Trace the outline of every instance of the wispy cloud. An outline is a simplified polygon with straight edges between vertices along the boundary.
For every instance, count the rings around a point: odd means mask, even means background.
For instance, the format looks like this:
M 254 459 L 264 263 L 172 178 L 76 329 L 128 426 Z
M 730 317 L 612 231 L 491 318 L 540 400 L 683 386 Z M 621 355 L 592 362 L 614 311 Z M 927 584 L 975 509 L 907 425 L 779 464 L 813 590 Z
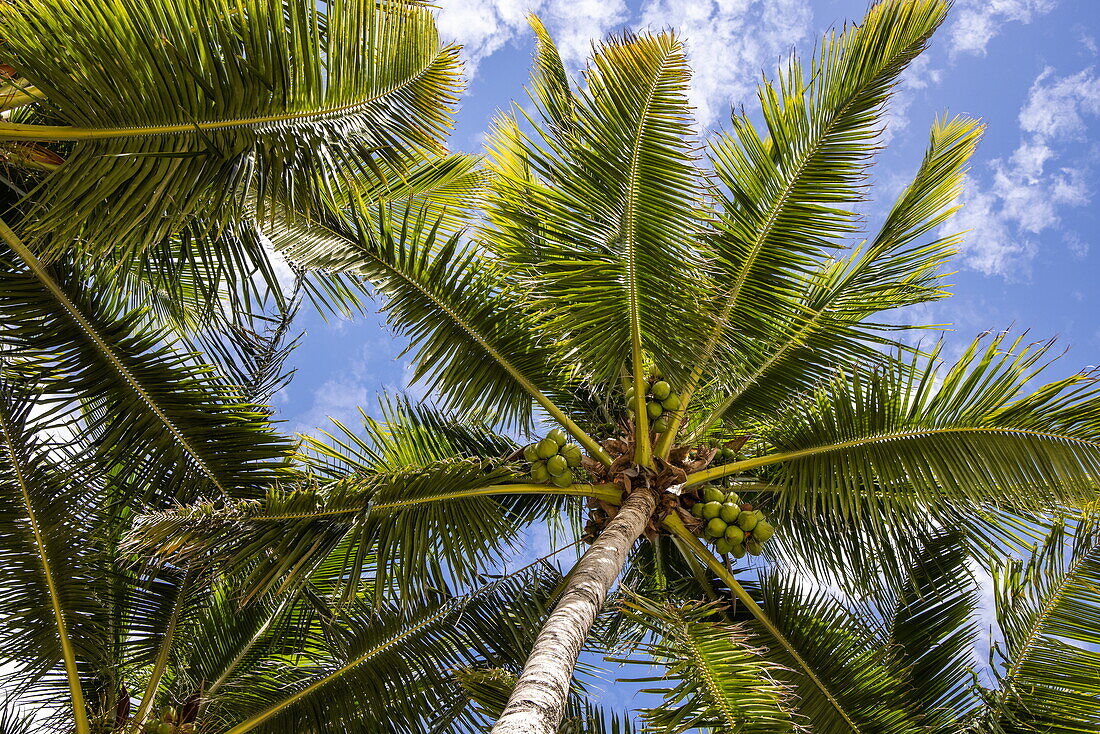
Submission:
M 1052 68 L 1046 68 L 1035 80 L 1019 116 L 1021 142 L 1008 159 L 996 159 L 990 163 L 991 180 L 984 184 L 976 175 L 969 178 L 963 199 L 964 209 L 948 226 L 957 229 L 969 229 L 963 252 L 963 262 L 975 270 L 1012 279 L 1026 277 L 1029 263 L 1037 253 L 1036 235 L 1059 226 L 1063 208 L 1088 204 L 1092 196 L 1088 183 L 1092 169 L 1087 156 L 1079 155 L 1068 161 L 1068 144 L 1084 141 L 1089 118 L 1100 115 L 1100 79 L 1091 68 L 1070 76 L 1058 78 Z M 1068 242 L 1075 253 L 1081 253 L 1081 246 Z
M 526 17 L 532 13 L 538 14 L 553 35 L 566 64 L 573 69 L 580 68 L 589 53 L 592 40 L 600 38 L 628 17 L 624 0 L 450 0 L 442 5 L 437 17 L 439 29 L 443 38 L 463 44 L 468 74 L 474 76 L 481 62 L 506 45 L 530 34 Z
M 691 97 L 700 124 L 709 128 L 728 116 L 732 105 L 750 101 L 763 72 L 773 75 L 781 60 L 809 35 L 812 16 L 808 0 L 743 0 L 737 3 L 726 0 L 649 0 L 642 9 L 638 25 L 654 29 L 673 28 L 682 39 L 693 66 Z
M 443 4 L 437 18 L 443 37 L 464 44 L 469 75 L 473 76 L 480 64 L 498 50 L 529 35 L 526 18 L 530 12 L 538 14 L 554 38 L 566 64 L 572 71 L 582 68 L 591 51 L 591 44 L 621 25 L 659 30 L 671 28 L 679 34 L 693 63 L 692 103 L 696 106 L 699 122 L 707 128 L 728 115 L 731 104 L 749 100 L 763 71 L 773 72 L 780 60 L 809 35 L 811 18 L 810 0 L 647 0 L 637 16 L 631 17 L 623 0 L 454 0 Z
M 949 32 L 950 48 L 952 55 L 966 53 L 984 55 L 989 42 L 999 33 L 1004 24 L 1011 22 L 1029 23 L 1036 17 L 1052 10 L 1057 5 L 1057 0 L 957 0 Z

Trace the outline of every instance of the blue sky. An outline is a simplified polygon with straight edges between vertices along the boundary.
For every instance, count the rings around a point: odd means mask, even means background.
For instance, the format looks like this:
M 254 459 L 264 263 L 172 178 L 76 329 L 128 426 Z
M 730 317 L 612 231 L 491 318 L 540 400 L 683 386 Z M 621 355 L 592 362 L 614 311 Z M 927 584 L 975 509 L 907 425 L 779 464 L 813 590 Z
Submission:
M 1100 362 L 1100 241 L 1096 203 L 1100 193 L 1100 0 L 956 0 L 954 12 L 928 52 L 901 79 L 885 137 L 888 144 L 874 170 L 867 220 L 880 217 L 916 167 L 934 117 L 946 111 L 981 118 L 988 127 L 966 183 L 962 211 L 948 227 L 968 231 L 952 277 L 954 297 L 921 309 L 915 317 L 925 323 L 950 324 L 949 353 L 985 330 L 1030 329 L 1034 339 L 1057 337 L 1070 351 L 1052 371 L 1060 376 Z M 439 0 L 442 35 L 464 45 L 471 85 L 462 100 L 452 148 L 476 153 L 492 116 L 515 100 L 524 101 L 533 43 L 524 18 L 529 10 L 539 14 L 560 46 L 568 66 L 575 72 L 582 67 L 592 39 L 622 28 L 674 28 L 684 41 L 695 70 L 692 98 L 701 123 L 713 131 L 726 124 L 732 103 L 752 106 L 756 81 L 793 51 L 807 59 L 824 31 L 864 14 L 865 0 Z M 313 313 L 303 313 L 298 325 L 307 332 L 295 357 L 296 378 L 280 397 L 279 410 L 289 430 L 309 432 L 326 424 L 329 416 L 353 421 L 359 405 L 372 409 L 377 391 L 406 389 L 407 367 L 399 355 L 405 345 L 389 336 L 376 316 L 328 323 Z M 548 538 L 532 535 L 526 556 L 549 550 Z

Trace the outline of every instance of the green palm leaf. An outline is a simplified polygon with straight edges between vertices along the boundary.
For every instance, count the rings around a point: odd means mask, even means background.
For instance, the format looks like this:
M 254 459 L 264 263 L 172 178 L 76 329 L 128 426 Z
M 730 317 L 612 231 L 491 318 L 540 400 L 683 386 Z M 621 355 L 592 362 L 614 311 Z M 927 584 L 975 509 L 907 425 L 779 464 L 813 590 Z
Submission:
M 681 370 L 690 358 L 684 346 L 699 323 L 698 311 L 686 305 L 697 301 L 699 254 L 693 242 L 702 225 L 696 203 L 703 186 L 692 155 L 692 121 L 686 96 L 688 72 L 680 43 L 669 34 L 619 38 L 599 45 L 586 78 L 587 87 L 572 95 L 548 37 L 536 26 L 540 36 L 540 70 L 535 79 L 536 96 L 548 119 L 539 135 L 547 145 L 526 138 L 515 124 L 501 119 L 493 141 L 486 244 L 526 281 L 530 281 L 552 330 L 567 339 L 581 368 L 599 378 L 616 378 L 624 361 L 632 360 L 638 373 L 643 352 L 669 371 Z
M 6 383 L 0 383 L 0 582 L 5 590 L 0 603 L 0 639 L 7 659 L 17 663 L 13 675 L 34 686 L 44 676 L 57 673 L 68 690 L 77 734 L 89 733 L 81 675 L 81 662 L 105 658 L 96 624 L 101 609 L 89 583 L 99 572 L 94 554 L 82 550 L 99 523 L 95 511 L 102 500 L 103 487 L 80 462 L 56 460 L 65 450 L 44 445 L 27 423 L 32 403 Z
M 1004 635 L 1004 668 L 997 673 L 1001 689 L 999 719 L 1002 730 L 1012 732 L 1043 731 L 1061 734 L 1076 734 L 1100 727 L 1100 685 L 1096 674 L 1100 667 L 1100 550 L 1095 518 L 1087 515 L 1070 522 L 1054 522 L 1046 540 L 1027 561 L 1010 561 L 994 571 L 997 620 Z
M 267 416 L 242 402 L 240 394 L 210 375 L 210 368 L 172 347 L 171 334 L 150 325 L 141 311 L 127 311 L 117 297 L 111 298 L 110 280 L 67 262 L 48 267 L 39 262 L 7 227 L 0 224 L 0 233 L 15 256 L 0 256 L 0 308 L 7 326 L 3 337 L 5 349 L 34 361 L 35 378 L 52 400 L 78 401 L 79 414 L 73 421 L 96 438 L 102 450 L 114 456 L 121 472 L 147 478 L 161 501 L 177 492 L 196 493 L 203 482 L 224 495 L 255 494 L 264 483 L 289 474 L 285 461 L 290 446 L 272 431 Z
M 731 380 L 733 390 L 727 395 L 720 395 L 709 416 L 701 421 L 696 434 L 720 418 L 739 426 L 770 413 L 794 394 L 800 394 L 828 377 L 837 364 L 874 362 L 883 358 L 875 343 L 891 343 L 884 335 L 897 327 L 867 321 L 875 313 L 945 297 L 938 270 L 958 242 L 958 237 L 925 237 L 957 211 L 955 203 L 970 155 L 979 141 L 981 126 L 965 118 L 944 119 L 932 126 L 929 146 L 915 178 L 899 197 L 875 237 L 847 257 L 828 263 L 803 279 L 798 288 L 798 307 L 787 314 L 775 316 L 774 337 L 742 345 L 736 356 L 738 376 Z
M 187 221 L 198 217 L 214 228 L 229 224 L 252 197 L 263 211 L 272 200 L 292 201 L 306 207 L 325 179 L 365 167 L 399 172 L 408 161 L 427 153 L 438 153 L 458 84 L 457 49 L 440 47 L 430 10 L 407 1 L 344 0 L 325 3 L 271 0 L 182 0 L 168 4 L 121 3 L 106 11 L 93 1 L 36 0 L 2 8 L 5 35 L 0 54 L 42 93 L 40 105 L 58 125 L 0 124 L 0 139 L 73 141 L 65 163 L 34 194 L 36 208 L 30 220 L 52 255 L 71 247 L 73 237 L 83 237 L 89 250 L 139 250 L 174 233 Z
M 649 732 L 672 733 L 698 727 L 719 734 L 738 732 L 793 732 L 797 729 L 790 688 L 776 679 L 779 667 L 762 656 L 763 651 L 750 645 L 751 633 L 742 626 L 731 626 L 719 620 L 719 608 L 713 604 L 691 603 L 681 605 L 628 596 L 624 603 L 625 613 L 653 636 L 652 641 L 641 644 L 641 651 L 666 670 L 660 678 L 635 679 L 636 682 L 665 682 L 665 686 L 643 691 L 664 696 L 663 705 L 641 712 Z
M 980 338 L 941 376 L 937 350 L 929 357 L 916 357 L 912 364 L 870 373 L 843 374 L 808 398 L 794 404 L 764 434 L 775 451 L 688 476 L 689 483 L 775 466 L 768 471 L 783 490 L 777 494 L 779 505 L 842 520 L 871 507 L 934 507 L 941 502 L 981 507 L 999 505 L 1029 509 L 1037 504 L 1082 503 L 1095 499 L 1100 457 L 1100 392 L 1085 375 L 1077 375 L 1027 391 L 1028 382 L 1043 368 L 1039 364 L 1051 345 L 1023 345 L 1021 337 L 1010 343 L 1004 332 L 982 347 Z

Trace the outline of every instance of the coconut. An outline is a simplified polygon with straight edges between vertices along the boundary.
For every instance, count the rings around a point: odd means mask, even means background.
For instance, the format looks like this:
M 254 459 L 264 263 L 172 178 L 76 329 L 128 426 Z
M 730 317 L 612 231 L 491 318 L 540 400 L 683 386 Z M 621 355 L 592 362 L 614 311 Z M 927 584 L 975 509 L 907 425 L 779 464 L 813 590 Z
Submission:
M 718 518 L 710 519 L 706 527 L 706 533 L 713 538 L 720 538 L 724 536 L 727 526 L 727 524 Z
M 734 544 L 732 555 L 736 558 L 740 559 L 745 556 L 746 551 L 744 545 L 740 544 Z
M 523 456 L 526 461 L 531 462 L 538 460 L 539 456 L 538 456 L 536 447 L 534 444 L 530 444 L 523 448 Z
M 546 463 L 546 467 L 551 476 L 559 476 L 567 471 L 569 467 L 566 457 L 559 454 L 549 458 Z
M 762 554 L 762 548 L 759 542 L 751 538 L 745 541 L 745 548 L 751 555 L 758 556 Z
M 650 419 L 657 419 L 664 413 L 663 408 L 659 402 L 649 402 L 646 407 L 647 413 Z
M 570 486 L 573 482 L 573 473 L 568 470 L 559 475 L 552 477 L 552 483 L 557 486 L 562 488 Z
M 716 541 L 715 546 L 715 550 L 720 554 L 730 554 L 733 550 L 733 543 L 724 538 Z
M 547 434 L 547 438 L 554 440 L 558 447 L 564 446 L 568 440 L 565 432 L 560 429 L 553 429 Z
M 663 416 L 653 422 L 652 426 L 653 430 L 658 433 L 663 433 L 667 431 L 669 427 L 669 422 L 667 416 Z
M 558 453 L 559 445 L 553 438 L 547 437 L 538 442 L 536 449 L 537 456 L 542 459 L 548 459 L 554 456 Z
M 725 523 L 735 523 L 741 511 L 737 505 L 729 503 L 725 503 L 721 505 L 719 516 Z
M 560 449 L 560 455 L 564 457 L 570 467 L 576 467 L 581 465 L 582 457 L 582 452 L 580 446 L 572 443 L 568 443 Z
M 532 464 L 531 471 L 531 478 L 536 483 L 544 483 L 550 480 L 550 475 L 547 469 L 546 462 L 539 461 Z
M 735 544 L 739 544 L 743 541 L 745 536 L 741 528 L 733 524 L 729 524 L 725 533 L 725 538 Z
M 742 511 L 737 518 L 737 523 L 742 530 L 747 531 L 751 531 L 757 524 L 758 520 L 752 512 Z
M 636 393 L 633 384 L 626 389 L 625 393 L 625 397 L 628 401 L 634 398 Z
M 760 520 L 753 530 L 753 536 L 758 542 L 763 543 L 770 539 L 774 533 L 774 528 L 770 523 L 765 520 Z
M 719 517 L 721 509 L 721 504 L 717 502 L 706 502 L 703 507 L 702 514 L 703 518 L 708 520 Z
M 721 489 L 714 487 L 708 487 L 704 488 L 703 497 L 704 502 L 714 502 L 721 503 L 725 501 L 725 496 Z
M 691 506 L 691 513 L 694 517 L 699 518 L 703 518 L 703 510 L 705 506 L 705 502 L 697 502 Z
M 661 380 L 654 383 L 651 388 L 652 395 L 658 400 L 664 400 L 670 396 L 671 392 L 671 387 L 668 382 Z
M 661 401 L 662 406 L 665 410 L 672 411 L 678 410 L 681 404 L 680 397 L 673 393 Z
M 724 502 L 734 504 L 740 506 L 741 500 L 737 493 L 731 491 L 726 494 Z

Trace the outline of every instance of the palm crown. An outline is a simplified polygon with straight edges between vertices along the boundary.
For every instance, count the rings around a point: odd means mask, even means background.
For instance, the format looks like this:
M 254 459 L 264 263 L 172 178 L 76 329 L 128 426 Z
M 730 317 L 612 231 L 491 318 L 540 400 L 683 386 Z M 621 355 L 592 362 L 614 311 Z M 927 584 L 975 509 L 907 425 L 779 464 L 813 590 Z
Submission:
M 17 338 L 63 360 L 47 390 L 77 397 L 95 452 L 146 515 L 137 523 L 81 518 L 87 528 L 112 527 L 116 552 L 161 559 L 144 573 L 180 597 L 194 584 L 213 619 L 244 597 L 257 619 L 225 634 L 226 659 L 251 665 L 232 696 L 197 685 L 193 722 L 211 731 L 328 730 L 375 720 L 363 706 L 390 707 L 389 728 L 474 727 L 499 714 L 496 732 L 556 731 L 565 712 L 568 726 L 599 730 L 628 725 L 604 716 L 570 685 L 575 659 L 584 646 L 629 648 L 666 667 L 665 704 L 643 714 L 654 729 L 852 731 L 1079 729 L 1100 718 L 1089 691 L 1096 639 L 1096 550 L 1091 519 L 1023 522 L 1038 505 L 1075 512 L 1093 500 L 1100 453 L 1097 392 L 1085 374 L 1029 390 L 1047 349 L 1001 337 L 973 346 L 951 367 L 896 340 L 897 325 L 875 314 L 944 297 L 939 273 L 957 238 L 940 236 L 981 129 L 970 119 L 938 119 L 919 169 L 874 233 L 845 253 L 839 248 L 860 233 L 856 213 L 893 81 L 926 45 L 948 8 L 941 0 L 892 0 L 875 5 L 861 24 L 827 36 L 808 70 L 794 60 L 760 90 L 760 125 L 738 112 L 729 131 L 702 149 L 685 99 L 689 73 L 679 42 L 670 34 L 617 37 L 598 45 L 581 89 L 572 88 L 551 40 L 536 20 L 535 112 L 496 121 L 482 172 L 453 157 L 420 163 L 394 153 L 420 123 L 371 128 L 354 102 L 282 97 L 318 115 L 299 136 L 266 118 L 235 144 L 261 175 L 230 207 L 211 205 L 206 168 L 177 183 L 199 202 L 186 218 L 219 250 L 226 221 L 249 213 L 297 266 L 323 275 L 363 278 L 382 297 L 391 323 L 415 348 L 416 374 L 439 395 L 442 411 L 399 403 L 362 438 L 347 429 L 293 454 L 240 395 L 243 379 L 208 384 L 202 369 L 172 355 L 122 303 L 98 304 L 84 287 L 87 265 L 58 247 L 76 237 L 122 236 L 137 253 L 175 236 L 184 215 L 152 227 L 126 206 L 70 229 L 41 224 L 75 193 L 53 173 L 22 206 L 29 245 L 5 227 Z M 71 692 L 79 732 L 87 664 L 100 671 L 126 668 L 109 655 L 88 658 L 76 620 L 99 619 L 55 584 L 54 564 L 67 563 L 66 521 L 25 534 L 78 489 L 49 489 L 78 474 L 33 468 L 47 463 L 14 392 L 6 408 L 5 459 L 15 557 L 34 568 L 14 609 L 33 608 L 57 621 L 27 647 L 29 681 L 54 664 Z M 588 498 L 590 548 L 566 578 L 483 585 L 483 573 L 525 525 L 578 509 L 570 497 Z M 976 594 L 966 565 L 978 552 L 996 556 L 1045 524 L 1030 565 L 1001 568 L 997 587 L 1007 666 L 989 691 L 966 676 Z M 223 681 L 226 669 L 173 661 L 174 606 L 158 601 L 160 651 L 148 654 L 146 711 L 166 680 Z M 284 140 L 338 147 L 348 127 L 367 124 L 387 152 L 344 150 L 336 167 L 318 172 L 311 149 L 300 196 L 281 157 Z M 500 422 L 528 430 L 536 413 L 555 421 L 563 433 L 527 452 L 490 427 Z M 328 44 L 377 36 L 336 27 L 331 10 L 299 9 Z M 263 2 L 239 15 L 222 8 L 234 42 L 256 15 L 257 34 L 278 25 Z M 19 57 L 27 96 L 45 95 L 62 119 L 65 107 L 33 73 L 39 57 Z M 700 534 L 721 553 L 768 552 L 759 580 L 707 549 Z M 204 145 L 225 129 L 156 135 L 157 145 Z M 78 211 L 97 213 L 116 183 L 112 172 Z M 49 139 L 47 131 L 6 126 L 0 132 L 18 139 Z M 605 597 L 625 564 L 626 584 L 603 616 Z M 363 95 L 357 73 L 326 88 Z M 194 654 L 218 631 L 195 622 Z M 464 209 L 476 200 L 484 216 L 467 232 Z M 388 12 L 427 20 L 412 4 L 394 3 Z M 144 135 L 89 135 L 125 147 Z M 551 599 L 557 601 L 535 640 L 529 639 Z M 114 492 L 96 482 L 77 482 L 82 492 Z M 112 579 L 99 567 L 71 577 Z M 154 172 L 128 171 L 133 186 Z M 817 589 L 838 586 L 849 601 Z

